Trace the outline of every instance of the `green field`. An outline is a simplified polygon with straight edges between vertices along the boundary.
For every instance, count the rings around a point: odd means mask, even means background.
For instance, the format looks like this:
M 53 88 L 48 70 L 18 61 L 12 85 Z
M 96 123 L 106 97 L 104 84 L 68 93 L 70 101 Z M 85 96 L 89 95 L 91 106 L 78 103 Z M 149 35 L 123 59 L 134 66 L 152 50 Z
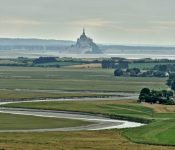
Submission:
M 106 97 L 113 96 L 113 94 L 107 93 L 94 93 L 72 92 L 66 92 L 54 91 L 50 91 L 48 90 L 44 91 L 22 90 L 0 90 L 0 99 L 3 100 L 21 100 L 38 99 L 55 98 L 75 98 L 80 97 L 78 98 L 85 97 Z
M 65 119 L 51 118 L 38 117 L 34 116 L 18 115 L 8 114 L 4 113 L 0 113 L 0 130 L 14 130 L 31 129 L 40 129 L 55 128 L 72 127 L 84 125 L 90 124 L 87 122 L 86 122 L 78 120 Z
M 70 102 L 39 102 L 33 103 L 31 102 L 15 104 L 8 104 L 5 106 L 14 107 L 34 108 L 41 109 L 62 110 L 79 111 L 83 112 L 98 113 L 109 115 L 117 118 L 118 116 L 121 117 L 121 116 L 130 120 L 142 119 L 140 118 L 152 120 L 152 122 L 148 125 L 142 127 L 131 129 L 123 129 L 122 131 L 123 135 L 124 135 L 130 139 L 135 142 L 162 145 L 174 145 L 175 147 L 175 137 L 174 139 L 175 128 L 174 123 L 175 125 L 175 107 L 173 110 L 173 106 L 169 106 L 167 107 L 171 107 L 171 111 L 168 111 L 168 108 L 166 113 L 161 112 L 157 112 L 156 109 L 153 109 L 137 103 L 133 101 L 127 101 L 122 100 L 124 101 L 94 101 L 90 102 L 86 101 Z
M 153 109 L 142 106 L 136 105 L 127 101 L 125 102 L 128 102 L 126 105 L 124 100 L 122 103 L 125 103 L 123 104 L 118 104 L 118 102 L 112 101 L 91 101 L 93 102 L 86 101 L 82 101 L 70 102 L 72 101 L 66 102 L 57 102 L 53 101 L 51 102 L 31 102 L 17 103 L 2 105 L 6 107 L 11 107 L 30 108 L 40 109 L 57 110 L 76 111 L 84 112 L 99 113 L 106 114 L 110 114 L 135 117 L 146 118 L 152 118 L 153 112 L 154 114 Z
M 147 143 L 155 145 L 171 145 L 175 146 L 175 116 L 174 119 L 162 120 L 157 121 L 146 126 L 137 128 L 129 129 L 124 129 L 124 134 L 132 141 L 139 143 Z
M 129 68 L 138 68 L 142 70 L 148 70 L 153 69 L 155 65 L 162 65 L 173 64 L 175 64 L 171 62 L 167 63 L 169 62 L 165 63 L 159 63 L 161 62 L 154 63 L 150 62 L 152 63 L 131 63 L 129 64 Z
M 174 147 L 151 146 L 133 143 L 128 140 L 129 139 L 134 142 L 151 144 L 166 145 L 174 145 L 175 141 L 174 134 L 174 127 L 175 113 L 174 108 L 170 108 L 174 111 L 167 111 L 168 109 L 164 109 L 168 112 L 159 112 L 155 109 L 151 107 L 147 107 L 134 101 L 125 100 L 121 101 L 111 101 L 97 101 L 57 102 L 41 102 L 31 103 L 33 102 L 5 105 L 9 107 L 19 107 L 45 109 L 58 110 L 66 110 L 75 111 L 104 114 L 113 117 L 141 121 L 150 120 L 153 122 L 148 125 L 143 127 L 133 129 L 111 130 L 107 131 L 79 132 L 28 133 L 1 133 L 0 142 L 0 147 L 10 150 L 15 149 L 35 149 L 39 150 L 48 149 L 62 149 L 66 150 L 83 149 L 100 149 L 113 150 L 117 147 L 125 149 L 139 149 L 152 150 L 150 149 L 163 150 L 174 149 Z M 0 99 L 32 99 L 55 98 L 88 97 L 97 97 L 106 96 L 105 92 L 139 92 L 142 88 L 146 87 L 157 90 L 167 89 L 166 82 L 166 78 L 132 77 L 114 77 L 112 69 L 88 68 L 63 68 L 11 67 L 0 67 Z M 24 129 L 49 128 L 75 126 L 86 124 L 88 123 L 75 120 L 60 119 L 15 115 L 4 114 L 0 113 L 0 130 L 5 129 Z M 102 93 L 87 93 L 87 91 L 100 92 Z M 64 144 L 68 142 L 70 144 Z
M 48 90 L 55 90 L 78 91 L 117 91 L 132 92 L 136 92 L 140 91 L 143 87 L 147 87 L 153 89 L 159 90 L 167 88 L 166 84 L 166 78 L 151 78 L 139 77 L 141 78 L 133 77 L 114 77 L 113 72 L 115 70 L 101 69 L 93 69 L 71 68 L 36 68 L 24 67 L 26 68 L 20 67 L 0 67 L 0 89 L 10 89 L 12 90 L 17 89 Z
M 33 66 L 38 67 L 54 67 L 58 66 L 63 67 L 77 65 L 85 64 L 82 62 L 75 62 L 77 61 L 73 62 L 69 62 L 61 61 L 60 62 L 46 63 L 36 64 Z
M 125 100 L 119 101 L 120 100 L 114 101 L 109 100 L 103 101 L 77 101 L 71 102 L 73 101 L 61 102 L 52 101 L 46 102 L 30 102 L 16 103 L 3 105 L 3 106 L 8 107 L 9 107 L 30 108 L 52 110 L 56 110 L 75 111 L 86 112 L 95 113 L 108 114 L 112 115 L 129 116 L 135 118 L 153 119 L 155 120 L 168 119 L 175 118 L 175 109 L 173 105 L 172 107 L 172 111 L 164 113 L 165 112 L 158 112 L 154 110 L 154 108 L 147 107 L 134 101 L 129 100 Z M 170 106 L 167 107 L 171 107 L 171 104 Z M 164 108 L 167 109 L 168 111 L 168 108 Z
M 0 140 L 0 148 L 4 148 L 6 150 L 25 150 L 23 149 L 30 150 L 174 150 L 175 148 L 173 147 L 154 146 L 150 145 L 137 144 L 130 141 L 124 137 L 122 136 L 120 131 L 112 130 L 107 130 L 103 131 L 92 131 L 70 132 L 55 132 L 33 133 L 1 133 Z

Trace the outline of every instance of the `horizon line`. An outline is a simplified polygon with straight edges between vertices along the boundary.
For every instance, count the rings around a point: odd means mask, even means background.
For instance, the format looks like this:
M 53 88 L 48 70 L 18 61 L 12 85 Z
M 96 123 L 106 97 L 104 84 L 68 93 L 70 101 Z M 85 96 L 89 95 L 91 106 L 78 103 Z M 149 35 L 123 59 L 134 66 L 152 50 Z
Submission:
M 120 43 L 114 42 L 116 43 L 112 42 L 111 43 L 109 42 L 96 42 L 96 44 L 101 45 L 118 46 L 116 45 L 123 46 L 141 46 L 156 47 L 175 47 L 175 45 L 171 44 L 155 44 L 143 43 L 139 44 L 133 43 Z M 12 39 L 27 40 L 49 40 L 58 41 L 62 41 L 75 42 L 76 44 L 76 41 L 75 40 L 65 39 L 67 40 L 62 39 L 50 38 L 35 37 L 37 38 L 33 37 L 0 37 L 0 39 Z

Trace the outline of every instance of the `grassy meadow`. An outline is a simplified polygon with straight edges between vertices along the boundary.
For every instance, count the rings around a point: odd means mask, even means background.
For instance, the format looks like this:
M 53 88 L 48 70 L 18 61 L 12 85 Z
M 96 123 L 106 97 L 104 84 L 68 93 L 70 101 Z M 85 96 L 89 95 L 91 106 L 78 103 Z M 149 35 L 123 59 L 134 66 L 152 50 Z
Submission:
M 85 93 L 79 92 L 68 92 L 52 91 L 47 90 L 42 91 L 28 90 L 0 90 L 0 99 L 3 100 L 23 100 L 36 99 L 40 99 L 55 98 L 53 99 L 60 98 L 71 98 L 92 97 L 106 97 L 113 96 L 113 94 L 107 93 L 91 93 L 83 92 Z
M 69 127 L 74 127 L 83 125 L 87 125 L 91 123 L 89 123 L 84 121 L 68 119 L 56 118 L 49 118 L 33 116 L 23 115 L 17 115 L 5 113 L 0 113 L 0 121 L 1 119 L 0 126 L 0 131 L 3 130 L 15 130 L 38 129 L 58 128 Z
M 2 148 L 10 150 L 20 149 L 37 150 L 53 149 L 68 150 L 80 149 L 101 150 L 103 149 L 108 150 L 120 149 L 125 150 L 132 149 L 153 150 L 170 150 L 175 148 L 170 146 L 175 144 L 174 136 L 175 110 L 174 106 L 153 105 L 145 104 L 139 104 L 134 101 L 129 100 L 115 101 L 103 100 L 105 101 L 92 101 L 60 102 L 41 102 L 31 103 L 33 102 L 8 104 L 4 106 L 11 107 L 34 108 L 40 109 L 61 110 L 77 111 L 103 114 L 115 117 L 122 117 L 126 119 L 138 119 L 151 120 L 152 122 L 148 125 L 142 127 L 131 129 L 112 130 L 85 132 L 87 131 L 77 132 L 56 132 L 34 133 L 1 133 L 0 140 L 0 149 Z M 146 87 L 157 90 L 167 89 L 166 82 L 166 78 L 134 77 L 114 77 L 113 73 L 114 69 L 86 68 L 81 67 L 53 68 L 27 67 L 4 67 L 0 66 L 0 99 L 34 99 L 53 98 L 86 97 L 92 97 L 105 96 L 105 92 L 139 92 L 142 88 Z M 87 123 L 82 121 L 63 119 L 45 118 L 28 116 L 4 114 L 0 113 L 0 130 L 5 129 L 23 129 L 46 128 L 64 127 L 81 125 Z M 146 144 L 169 145 L 168 147 L 162 146 L 152 146 Z M 88 93 L 85 91 L 100 92 L 100 94 L 96 93 Z
M 147 87 L 153 89 L 159 90 L 167 88 L 166 84 L 166 78 L 159 78 L 139 77 L 141 78 L 133 77 L 115 77 L 113 74 L 114 70 L 110 69 L 90 68 L 91 69 L 79 68 L 41 68 L 33 67 L 35 68 L 27 67 L 0 67 L 0 89 L 7 89 L 12 90 L 17 89 L 21 89 L 44 90 L 54 90 L 77 91 L 111 91 L 134 92 L 139 92 L 143 87 Z
M 107 100 L 109 101 L 79 101 L 71 102 L 73 101 L 63 102 L 50 101 L 44 102 L 32 102 L 16 103 L 3 105 L 3 106 L 8 107 L 28 108 L 52 110 L 58 110 L 86 112 L 94 113 L 109 114 L 119 114 L 124 116 L 128 116 L 144 118 L 151 118 L 153 113 L 153 109 L 146 107 L 138 105 L 133 101 L 124 101 L 126 100 L 118 101 L 111 101 Z
M 142 127 L 130 129 L 123 129 L 124 131 L 124 135 L 130 139 L 132 141 L 139 143 L 143 143 L 155 145 L 167 145 L 167 146 L 171 145 L 175 146 L 175 117 L 171 119 L 166 119 L 158 120 L 158 119 L 154 122 L 148 125 Z
M 122 134 L 120 131 L 112 130 L 107 130 L 103 131 L 92 131 L 70 132 L 55 132 L 33 133 L 1 133 L 0 140 L 0 148 L 2 148 L 6 150 L 24 150 L 24 148 L 28 150 L 85 150 L 83 149 L 90 150 L 174 150 L 175 148 L 173 147 L 156 146 L 150 145 L 140 144 L 134 143 L 129 140 L 121 135 Z
M 174 145 L 175 147 L 175 137 L 174 139 L 175 128 L 174 123 L 175 125 L 175 107 L 173 106 L 156 105 L 154 106 L 150 104 L 139 104 L 134 101 L 128 100 L 124 100 L 120 101 L 94 101 L 88 102 L 88 101 L 66 102 L 36 102 L 34 103 L 30 102 L 24 103 L 8 104 L 4 106 L 12 107 L 33 108 L 41 109 L 60 110 L 78 111 L 82 112 L 97 113 L 104 114 L 115 117 L 119 116 L 124 118 L 126 117 L 127 118 L 137 120 L 134 118 L 140 119 L 144 119 L 151 120 L 151 123 L 145 126 L 139 127 L 140 128 L 127 129 L 123 129 L 122 128 L 121 133 L 132 141 L 139 143 L 153 144 L 162 145 Z

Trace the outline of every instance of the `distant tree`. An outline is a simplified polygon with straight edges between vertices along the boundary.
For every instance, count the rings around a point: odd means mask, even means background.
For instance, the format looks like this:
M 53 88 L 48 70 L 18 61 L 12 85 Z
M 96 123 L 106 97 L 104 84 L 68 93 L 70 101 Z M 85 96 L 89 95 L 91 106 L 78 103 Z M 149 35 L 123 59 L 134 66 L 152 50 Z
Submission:
M 33 64 L 39 64 L 44 63 L 57 62 L 57 59 L 54 57 L 40 57 L 38 58 L 34 60 L 33 59 Z
M 143 88 L 140 93 L 139 97 L 139 101 L 142 102 L 142 101 L 150 103 L 157 103 L 157 102 L 161 104 L 174 104 L 173 96 L 173 92 L 171 91 L 164 90 L 160 91 L 154 91 L 156 90 L 149 91 L 151 90 L 147 88 Z
M 168 74 L 167 76 L 167 72 L 161 71 L 154 71 L 153 74 L 154 77 L 166 77 L 170 75 Z
M 150 89 L 148 88 L 143 88 L 140 93 L 139 98 L 140 102 L 143 101 L 149 100 L 150 98 Z
M 175 82 L 174 80 L 171 84 L 171 88 L 174 92 L 175 90 Z
M 126 72 L 130 74 L 130 76 L 139 76 L 137 75 L 141 72 L 139 68 L 129 68 L 131 69 L 127 69 Z
M 153 75 L 153 71 L 152 70 L 148 70 L 148 71 L 142 73 L 141 76 L 144 77 L 152 77 Z
M 123 75 L 123 71 L 121 69 L 117 69 L 114 71 L 114 75 L 117 76 L 122 76 Z
M 169 76 L 169 79 L 167 80 L 167 84 L 174 92 L 175 90 L 175 73 L 171 73 Z
M 149 95 L 150 93 L 150 89 L 148 88 L 143 88 L 140 93 L 142 94 L 146 94 Z
M 174 93 L 172 91 L 168 91 L 167 94 L 169 97 L 173 97 Z

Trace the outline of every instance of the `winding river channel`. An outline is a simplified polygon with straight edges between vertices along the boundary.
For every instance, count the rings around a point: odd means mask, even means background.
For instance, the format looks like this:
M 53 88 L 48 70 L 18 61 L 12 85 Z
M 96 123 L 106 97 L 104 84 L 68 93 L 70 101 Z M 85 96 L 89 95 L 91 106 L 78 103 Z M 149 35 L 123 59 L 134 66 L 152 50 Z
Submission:
M 0 107 L 0 112 L 3 113 L 16 114 L 23 115 L 27 115 L 45 117 L 59 118 L 74 119 L 81 120 L 85 121 L 92 122 L 92 124 L 83 126 L 75 127 L 56 128 L 46 129 L 41 129 L 21 130 L 1 130 L 0 132 L 36 132 L 55 131 L 73 131 L 92 130 L 96 130 L 113 129 L 118 128 L 116 129 L 125 128 L 129 128 L 143 126 L 144 124 L 139 123 L 135 122 L 127 121 L 112 119 L 106 116 L 90 114 L 91 113 L 86 113 L 67 111 L 58 111 L 48 110 L 32 109 L 14 108 Z M 91 101 L 96 100 L 104 100 L 104 98 L 72 98 L 70 99 L 56 99 L 36 100 L 30 100 L 30 103 L 31 102 L 46 101 L 82 101 L 87 100 Z M 9 103 L 20 103 L 21 101 L 5 101 L 7 102 L 0 102 L 0 106 L 1 105 Z M 108 98 L 108 100 L 114 100 L 114 98 Z M 132 98 L 137 95 L 131 95 Z M 21 102 L 29 102 L 29 101 L 23 101 Z M 129 98 L 129 96 L 126 97 Z

